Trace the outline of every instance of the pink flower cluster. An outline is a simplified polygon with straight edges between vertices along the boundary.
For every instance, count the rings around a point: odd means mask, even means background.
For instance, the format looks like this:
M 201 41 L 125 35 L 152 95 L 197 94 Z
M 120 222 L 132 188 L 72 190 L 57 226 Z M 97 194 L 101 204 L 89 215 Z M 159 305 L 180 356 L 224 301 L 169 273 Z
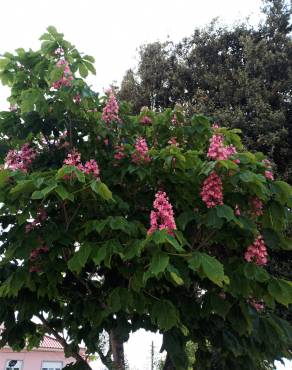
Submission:
M 68 154 L 66 159 L 64 160 L 64 164 L 68 165 L 69 166 L 73 166 L 77 167 L 80 171 L 83 171 L 83 166 L 81 162 L 81 154 L 75 149 L 73 149 L 71 153 Z
M 81 156 L 79 152 L 75 149 L 70 153 L 69 153 L 67 157 L 64 161 L 64 165 L 65 164 L 69 166 L 73 166 L 77 168 L 81 171 L 89 175 L 89 174 L 93 174 L 93 176 L 97 179 L 99 179 L 100 171 L 99 167 L 97 163 L 93 158 L 88 161 L 83 165 L 81 161 Z
M 213 172 L 204 180 L 201 192 L 201 196 L 204 203 L 206 204 L 207 208 L 212 208 L 218 205 L 223 205 L 223 188 L 222 181 L 218 174 L 215 172 Z
M 58 48 L 55 50 L 55 54 L 58 55 L 63 55 L 64 53 L 64 49 L 62 48 Z
M 135 144 L 135 150 L 136 150 L 132 155 L 132 161 L 137 164 L 145 162 L 150 162 L 151 160 L 150 155 L 149 157 L 148 152 L 149 150 L 145 139 L 141 137 L 138 137 Z
M 224 140 L 223 135 L 219 134 L 214 134 L 210 140 L 210 145 L 209 147 L 207 156 L 212 159 L 215 160 L 225 160 L 229 159 L 229 157 L 237 153 L 236 149 L 233 145 L 225 146 L 224 144 Z
M 258 198 L 256 197 L 251 200 L 252 212 L 252 214 L 257 217 L 263 215 L 263 204 L 261 200 Z
M 102 116 L 102 120 L 106 123 L 108 124 L 114 121 L 119 122 L 120 122 L 120 118 L 118 116 L 119 111 L 119 107 L 116 99 L 112 91 L 111 90 L 108 92 L 109 96 L 108 101 L 103 109 Z
M 151 125 L 152 121 L 152 120 L 151 118 L 147 116 L 143 116 L 140 120 L 140 123 L 145 126 Z
M 265 306 L 263 302 L 264 301 L 258 301 L 254 299 L 249 299 L 249 302 L 252 307 L 258 312 L 262 312 L 264 310 Z
M 55 81 L 52 85 L 52 87 L 56 89 L 60 89 L 62 86 L 69 87 L 71 86 L 73 78 L 71 70 L 67 61 L 63 59 L 61 59 L 56 63 L 57 68 L 64 68 L 63 76 L 59 80 Z
M 238 205 L 237 203 L 235 207 L 235 212 L 234 212 L 236 216 L 240 216 L 241 215 L 241 211 L 239 206 Z
M 79 93 L 77 95 L 73 97 L 73 102 L 76 104 L 80 104 L 81 100 L 81 97 Z
M 122 144 L 117 146 L 116 147 L 116 151 L 114 155 L 114 158 L 119 161 L 126 157 L 125 148 L 124 144 Z
M 83 167 L 83 172 L 89 175 L 89 174 L 93 174 L 93 176 L 97 179 L 99 179 L 100 171 L 99 167 L 96 161 L 92 159 L 88 161 L 87 161 Z
M 262 235 L 259 235 L 255 241 L 248 247 L 244 255 L 245 260 L 249 262 L 254 262 L 258 265 L 266 265 L 267 263 L 267 255 L 268 257 L 267 251 Z
M 4 167 L 13 171 L 19 170 L 26 173 L 28 170 L 33 161 L 36 157 L 36 152 L 31 148 L 30 148 L 29 144 L 24 144 L 21 148 L 20 150 L 9 150 L 5 159 L 5 163 Z
M 173 230 L 176 230 L 176 224 L 174 218 L 174 214 L 173 209 L 165 192 L 161 191 L 158 191 L 155 196 L 155 201 L 154 199 L 153 206 L 154 210 L 151 211 L 150 218 L 150 223 L 151 225 L 149 231 L 148 229 L 148 234 L 152 234 L 154 231 L 166 229 L 169 235 L 173 235 Z
M 33 230 L 40 226 L 47 218 L 48 217 L 46 211 L 42 208 L 40 208 L 37 213 L 37 216 L 35 220 L 29 223 L 25 226 L 25 232 L 28 233 Z
M 42 272 L 42 269 L 39 263 L 41 261 L 39 261 L 42 254 L 47 253 L 49 250 L 47 246 L 43 246 L 32 250 L 30 256 L 30 260 L 31 266 L 30 264 L 29 272 Z
M 178 147 L 179 146 L 179 142 L 178 144 L 176 137 L 171 137 L 169 141 L 168 142 L 169 145 L 173 145 Z
M 273 175 L 271 162 L 267 159 L 266 159 L 262 161 L 266 168 L 265 172 L 264 173 L 266 178 L 272 181 L 274 180 L 274 175 Z

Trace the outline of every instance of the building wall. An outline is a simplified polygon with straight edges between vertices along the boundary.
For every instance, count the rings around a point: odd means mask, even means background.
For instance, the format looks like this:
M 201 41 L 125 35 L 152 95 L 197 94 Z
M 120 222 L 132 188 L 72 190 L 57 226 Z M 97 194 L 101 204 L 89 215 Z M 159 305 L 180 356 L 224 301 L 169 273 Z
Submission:
M 41 370 L 42 361 L 61 361 L 63 364 L 63 368 L 67 364 L 71 362 L 75 362 L 74 358 L 65 358 L 63 351 L 44 350 L 44 351 L 40 350 L 26 351 L 18 352 L 14 352 L 9 349 L 2 348 L 0 351 L 0 370 L 4 370 L 6 365 L 7 360 L 23 360 L 23 366 L 22 370 Z

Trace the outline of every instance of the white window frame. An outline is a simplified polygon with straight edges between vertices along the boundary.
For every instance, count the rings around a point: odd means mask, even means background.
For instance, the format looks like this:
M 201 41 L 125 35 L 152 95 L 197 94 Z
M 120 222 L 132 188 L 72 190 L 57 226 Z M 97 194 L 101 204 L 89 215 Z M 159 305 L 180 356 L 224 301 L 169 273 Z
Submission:
M 6 370 L 8 366 L 8 364 L 10 361 L 17 360 L 17 362 L 20 362 L 20 370 L 24 369 L 23 368 L 23 360 L 17 359 L 7 359 L 4 366 L 4 370 Z
M 54 361 L 50 360 L 49 361 L 45 360 L 43 360 L 41 364 L 41 369 L 40 370 L 44 369 L 43 368 L 43 364 L 46 363 L 54 363 L 59 362 L 61 365 L 61 369 L 63 369 L 63 364 L 64 366 L 63 361 L 57 361 L 59 360 Z

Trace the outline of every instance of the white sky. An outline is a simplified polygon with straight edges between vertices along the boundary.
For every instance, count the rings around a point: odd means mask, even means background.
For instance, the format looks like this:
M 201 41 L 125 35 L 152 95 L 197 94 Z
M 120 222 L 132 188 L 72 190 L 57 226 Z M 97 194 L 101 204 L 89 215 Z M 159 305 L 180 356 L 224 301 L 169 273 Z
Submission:
M 103 88 L 107 88 L 111 82 L 120 82 L 126 70 L 136 65 L 137 57 L 137 49 L 141 44 L 158 40 L 165 41 L 168 35 L 171 40 L 178 41 L 183 37 L 191 34 L 195 27 L 205 25 L 210 22 L 212 18 L 219 16 L 224 23 L 231 24 L 250 16 L 250 23 L 257 23 L 259 19 L 260 0 L 162 0 L 80 0 L 12 0 L 1 1 L 0 44 L 0 54 L 6 51 L 12 51 L 18 47 L 38 49 L 40 44 L 38 39 L 48 25 L 54 25 L 59 31 L 64 33 L 67 40 L 76 45 L 79 50 L 95 57 L 96 61 L 97 76 L 90 79 L 90 83 L 99 91 Z M 131 370 L 150 370 L 150 344 L 154 339 L 156 352 L 161 344 L 161 337 L 140 331 L 133 336 L 125 347 L 126 353 Z M 9 106 L 6 101 L 8 90 L 0 86 L 0 109 L 5 109 Z M 96 364 L 94 369 L 100 370 L 105 368 Z M 292 369 L 292 365 L 284 367 L 278 369 Z

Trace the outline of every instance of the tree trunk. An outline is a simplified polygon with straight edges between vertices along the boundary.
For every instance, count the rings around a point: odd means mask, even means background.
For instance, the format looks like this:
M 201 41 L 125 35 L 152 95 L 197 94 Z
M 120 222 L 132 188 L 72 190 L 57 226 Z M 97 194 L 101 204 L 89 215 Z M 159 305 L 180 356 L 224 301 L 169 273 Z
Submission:
M 125 370 L 125 366 L 124 351 L 123 342 L 119 339 L 114 330 L 111 330 L 110 335 L 111 348 L 114 362 L 113 360 L 115 370 Z
M 174 366 L 171 361 L 170 356 L 167 354 L 166 360 L 164 365 L 163 370 L 176 370 Z

